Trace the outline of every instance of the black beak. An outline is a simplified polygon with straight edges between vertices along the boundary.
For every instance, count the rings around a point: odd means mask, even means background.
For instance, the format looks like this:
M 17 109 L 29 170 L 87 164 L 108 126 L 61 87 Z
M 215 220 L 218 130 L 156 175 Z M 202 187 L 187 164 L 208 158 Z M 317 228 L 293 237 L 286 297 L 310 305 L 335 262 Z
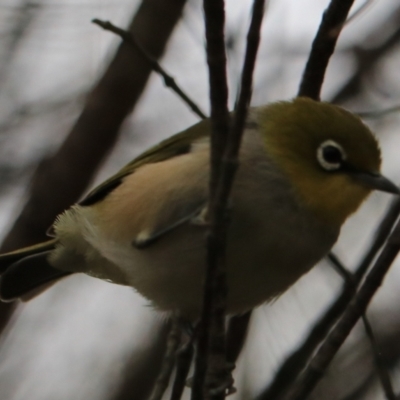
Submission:
M 399 195 L 400 191 L 399 187 L 397 186 L 391 181 L 379 173 L 371 172 L 357 171 L 349 171 L 350 176 L 357 181 L 363 185 L 374 190 L 377 190 L 394 194 Z

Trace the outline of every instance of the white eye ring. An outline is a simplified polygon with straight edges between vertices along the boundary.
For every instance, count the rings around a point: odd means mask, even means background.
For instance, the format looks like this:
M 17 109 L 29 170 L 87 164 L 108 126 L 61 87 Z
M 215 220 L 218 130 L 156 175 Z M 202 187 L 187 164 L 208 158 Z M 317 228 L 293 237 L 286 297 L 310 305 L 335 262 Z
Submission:
M 339 144 L 332 140 L 327 140 L 320 145 L 317 150 L 317 159 L 322 168 L 328 171 L 332 171 L 337 170 L 341 167 L 342 163 L 346 158 L 346 154 L 343 149 Z

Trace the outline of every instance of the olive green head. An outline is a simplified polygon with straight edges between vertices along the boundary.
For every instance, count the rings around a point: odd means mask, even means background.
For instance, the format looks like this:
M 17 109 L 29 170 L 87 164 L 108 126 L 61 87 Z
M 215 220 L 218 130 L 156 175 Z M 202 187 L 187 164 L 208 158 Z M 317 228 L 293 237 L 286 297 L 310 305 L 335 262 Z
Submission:
M 355 211 L 373 189 L 399 194 L 398 188 L 380 174 L 381 154 L 378 143 L 371 131 L 357 116 L 337 106 L 328 103 L 318 102 L 305 98 L 298 98 L 290 102 L 281 102 L 272 104 L 260 109 L 260 122 L 268 153 L 277 166 L 288 178 L 300 202 L 310 208 L 321 220 L 334 225 L 341 225 L 349 215 Z

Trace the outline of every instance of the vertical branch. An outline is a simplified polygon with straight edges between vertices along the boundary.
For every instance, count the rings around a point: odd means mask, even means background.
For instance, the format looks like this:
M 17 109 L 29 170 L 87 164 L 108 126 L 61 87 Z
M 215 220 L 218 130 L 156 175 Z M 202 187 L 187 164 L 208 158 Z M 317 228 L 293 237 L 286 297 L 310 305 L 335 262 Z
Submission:
M 331 0 L 330 4 L 324 14 L 316 36 L 313 42 L 310 54 L 301 81 L 298 96 L 310 97 L 315 100 L 320 100 L 320 93 L 324 78 L 325 73 L 329 60 L 335 49 L 338 38 L 354 0 Z
M 181 341 L 181 330 L 177 319 L 175 319 L 172 324 L 168 337 L 166 350 L 164 355 L 161 369 L 153 388 L 152 392 L 150 396 L 150 400 L 161 400 L 168 386 L 172 372 L 174 368 L 176 352 Z
M 228 138 L 229 126 L 228 97 L 228 90 L 226 70 L 226 57 L 224 37 L 225 13 L 225 7 L 224 0 L 204 0 L 205 25 L 205 29 L 207 45 L 207 60 L 209 71 L 210 99 L 212 124 L 211 145 L 211 167 L 210 190 L 210 202 L 213 203 L 217 185 L 222 158 Z
M 204 398 L 210 332 L 215 301 L 214 294 L 219 292 L 223 299 L 226 295 L 225 268 L 224 262 L 225 258 L 224 240 L 225 236 L 225 223 L 220 226 L 215 224 L 216 210 L 215 206 L 217 185 L 221 166 L 222 156 L 224 152 L 229 130 L 228 95 L 228 89 L 226 71 L 226 58 L 224 38 L 225 10 L 224 0 L 204 0 L 203 4 L 205 16 L 205 30 L 207 46 L 207 59 L 209 71 L 210 98 L 211 110 L 211 161 L 209 207 L 209 215 L 211 227 L 207 239 L 207 265 L 204 289 L 203 304 L 198 334 L 198 339 L 192 395 L 192 400 L 200 400 Z M 222 329 L 222 335 L 213 343 L 213 351 L 224 353 L 225 340 L 224 335 L 224 310 L 222 306 L 219 317 L 219 329 Z M 215 229 L 222 227 L 222 231 Z
M 226 390 L 233 384 L 228 382 L 230 377 L 226 372 L 225 313 L 227 292 L 225 270 L 225 258 L 228 221 L 227 205 L 238 164 L 238 155 L 245 122 L 252 93 L 252 79 L 260 38 L 261 25 L 263 17 L 265 0 L 254 0 L 252 18 L 247 39 L 247 45 L 241 81 L 241 89 L 232 128 L 229 127 L 229 116 L 227 106 L 226 59 L 224 43 L 224 1 L 204 0 L 206 27 L 207 50 L 210 78 L 210 93 L 212 122 L 211 145 L 211 167 L 209 212 L 210 229 L 207 241 L 207 270 L 200 330 L 193 395 L 193 399 L 201 399 L 201 392 L 204 387 L 205 375 L 207 371 L 207 390 L 212 389 L 206 395 L 213 399 L 224 399 Z M 204 356 L 209 348 L 209 363 L 204 362 Z
M 219 282 L 220 290 L 225 296 L 226 290 L 224 280 L 224 236 L 215 230 L 215 196 L 222 157 L 228 136 L 229 126 L 228 99 L 228 86 L 226 72 L 226 60 L 224 34 L 225 18 L 225 0 L 204 0 L 203 5 L 204 9 L 205 29 L 207 45 L 207 60 L 209 72 L 210 97 L 211 109 L 211 161 L 209 207 L 209 215 L 211 223 L 211 228 L 207 238 L 207 267 L 204 288 L 203 305 L 198 334 L 197 352 L 195 362 L 195 373 L 193 383 L 192 400 L 200 400 L 204 398 L 205 383 L 207 368 L 207 360 L 209 344 L 209 332 L 211 325 L 211 317 L 214 301 L 213 296 L 216 291 L 215 285 L 217 280 L 218 268 L 222 273 L 222 281 Z M 222 335 L 220 346 L 224 347 L 224 335 Z M 224 316 L 219 317 L 223 322 Z

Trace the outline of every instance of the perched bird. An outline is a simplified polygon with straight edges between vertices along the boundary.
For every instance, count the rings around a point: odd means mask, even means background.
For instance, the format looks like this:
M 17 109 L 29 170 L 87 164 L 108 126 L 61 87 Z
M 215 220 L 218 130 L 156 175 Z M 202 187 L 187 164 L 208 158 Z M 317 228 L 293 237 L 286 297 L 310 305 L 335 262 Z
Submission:
M 337 239 L 341 226 L 373 189 L 399 194 L 399 188 L 380 174 L 381 157 L 378 143 L 371 132 L 358 117 L 337 106 L 304 98 L 297 98 L 289 102 L 278 102 L 250 110 L 240 152 L 240 164 L 231 195 L 232 213 L 227 245 L 228 313 L 235 314 L 248 310 L 281 294 L 328 253 Z M 132 286 L 160 310 L 168 310 L 190 318 L 198 317 L 202 299 L 202 288 L 206 261 L 204 216 L 206 212 L 209 180 L 210 120 L 205 120 L 155 146 L 131 162 L 115 175 L 96 188 L 85 198 L 58 217 L 51 231 L 54 239 L 0 256 L 0 295 L 5 302 L 20 297 L 30 297 L 50 282 L 72 272 L 81 272 L 119 284 Z

